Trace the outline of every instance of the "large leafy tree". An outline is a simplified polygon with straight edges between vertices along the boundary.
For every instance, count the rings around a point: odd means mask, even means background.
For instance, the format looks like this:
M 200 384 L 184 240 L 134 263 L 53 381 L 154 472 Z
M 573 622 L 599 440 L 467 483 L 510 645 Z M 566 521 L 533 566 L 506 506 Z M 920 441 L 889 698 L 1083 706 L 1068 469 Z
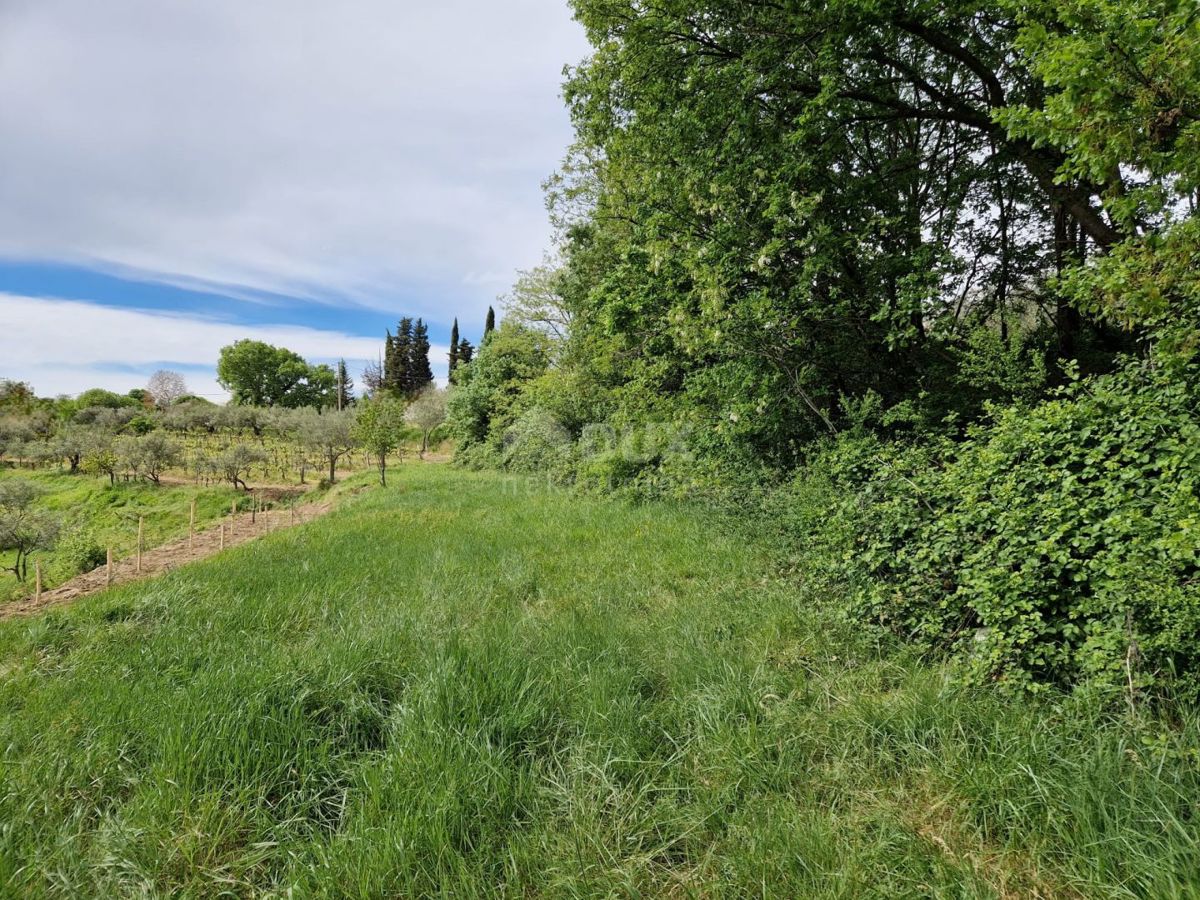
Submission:
M 1141 0 L 1117 10 L 1100 0 L 1079 0 L 1063 5 L 998 2 L 802 2 L 575 0 L 596 52 L 568 80 L 567 91 L 580 141 L 574 173 L 589 210 L 567 233 L 570 264 L 590 255 L 605 260 L 576 297 L 576 332 L 607 345 L 628 384 L 639 380 L 658 394 L 684 393 L 694 413 L 760 450 L 787 455 L 808 436 L 838 429 L 842 398 L 878 393 L 888 406 L 917 401 L 951 411 L 955 345 L 971 323 L 988 322 L 1008 343 L 1011 329 L 1038 317 L 1051 324 L 1059 357 L 1079 356 L 1087 345 L 1109 353 L 1128 345 L 1094 310 L 1068 293 L 1050 294 L 1045 281 L 1161 226 L 1154 213 L 1187 196 L 1182 170 L 1158 165 L 1162 145 L 1194 147 L 1194 11 L 1172 0 Z
M 296 407 L 307 406 L 320 407 L 329 405 L 335 400 L 336 375 L 328 365 L 310 365 L 298 354 L 288 349 L 246 339 L 221 349 L 217 367 L 218 382 L 233 395 L 233 402 L 242 405 Z

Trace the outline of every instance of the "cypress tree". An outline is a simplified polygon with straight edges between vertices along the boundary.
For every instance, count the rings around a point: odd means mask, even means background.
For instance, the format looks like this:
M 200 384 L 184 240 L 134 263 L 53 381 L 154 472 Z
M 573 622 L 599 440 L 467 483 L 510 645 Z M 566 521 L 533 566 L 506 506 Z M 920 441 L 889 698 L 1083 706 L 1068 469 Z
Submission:
M 458 362 L 459 366 L 472 362 L 474 348 L 471 343 L 464 338 L 459 342 L 458 357 Z
M 459 326 L 456 317 L 453 322 L 452 329 L 450 334 L 449 359 L 449 372 L 452 374 L 458 361 Z
M 354 382 L 349 376 L 347 367 L 344 359 L 340 359 L 337 368 L 337 407 L 339 410 L 348 408 L 353 402 L 352 390 L 354 386 Z
M 393 342 L 395 362 L 393 379 L 388 384 L 389 390 L 398 395 L 406 395 L 410 392 L 412 381 L 411 365 L 412 357 L 413 329 L 413 320 L 409 317 L 402 317 L 399 322 L 396 335 Z
M 418 318 L 413 329 L 410 347 L 410 356 L 408 370 L 409 375 L 408 396 L 415 397 L 434 381 L 429 359 L 430 342 L 428 336 L 428 328 L 422 319 Z
M 484 341 L 495 329 L 495 324 L 496 326 L 494 309 L 490 306 L 489 306 L 485 323 L 485 328 L 483 337 Z
M 393 390 L 397 373 L 395 351 L 395 340 L 389 329 L 386 337 L 380 384 L 380 388 L 386 390 Z

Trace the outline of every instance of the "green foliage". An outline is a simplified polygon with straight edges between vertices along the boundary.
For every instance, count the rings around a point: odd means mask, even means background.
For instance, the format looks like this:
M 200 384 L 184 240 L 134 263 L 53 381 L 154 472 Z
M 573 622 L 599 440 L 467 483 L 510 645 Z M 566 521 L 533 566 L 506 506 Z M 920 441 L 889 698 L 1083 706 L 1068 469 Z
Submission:
M 521 411 L 518 401 L 526 384 L 546 372 L 550 363 L 550 351 L 547 338 L 541 332 L 506 323 L 492 333 L 472 362 L 464 363 L 460 357 L 455 388 L 448 398 L 447 419 L 452 432 L 464 448 L 486 442 L 498 449 L 508 428 L 513 425 Z
M 218 380 L 222 387 L 230 391 L 235 403 L 254 406 L 295 408 L 307 406 L 320 408 L 336 403 L 336 373 L 327 365 L 310 365 L 295 352 L 258 341 L 244 339 L 221 349 L 217 367 Z
M 1198 397 L 1188 385 L 1137 364 L 1117 375 L 1076 383 L 1059 397 L 1029 409 L 1006 409 L 959 444 L 892 449 L 870 440 L 849 441 L 814 466 L 830 468 L 852 498 L 838 507 L 857 535 L 845 549 L 845 561 L 861 599 L 863 614 L 905 636 L 964 655 L 973 678 L 999 678 L 1023 686 L 1084 684 L 1137 698 L 1149 690 L 1200 697 L 1200 597 L 1195 586 L 1200 558 L 1200 428 L 1196 418 Z
M 384 394 L 373 398 L 365 398 L 356 406 L 352 428 L 352 438 L 376 459 L 381 485 L 386 485 L 386 471 L 388 457 L 400 448 L 404 433 L 405 404 L 392 396 Z
M 107 562 L 107 551 L 97 539 L 93 529 L 86 524 L 78 524 L 65 530 L 56 547 L 57 555 L 62 567 L 71 575 L 92 571 Z

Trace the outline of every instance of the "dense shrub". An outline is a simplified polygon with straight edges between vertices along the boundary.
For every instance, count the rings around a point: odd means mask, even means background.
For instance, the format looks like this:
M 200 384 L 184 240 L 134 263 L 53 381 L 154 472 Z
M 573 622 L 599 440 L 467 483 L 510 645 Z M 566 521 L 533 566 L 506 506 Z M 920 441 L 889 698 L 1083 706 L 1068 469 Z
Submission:
M 858 536 L 847 560 L 850 577 L 857 580 L 859 610 L 875 621 L 926 644 L 943 646 L 965 655 L 974 678 L 999 678 L 1023 685 L 1086 683 L 1139 692 L 1170 685 L 1189 695 L 1200 694 L 1200 547 L 1200 436 L 1196 392 L 1187 381 L 1167 378 L 1146 365 L 1136 364 L 1116 375 L 1078 382 L 1056 398 L 1029 409 L 1007 408 L 990 424 L 974 428 L 964 443 L 909 449 L 847 441 L 821 459 L 853 496 L 839 505 L 843 518 L 854 522 Z

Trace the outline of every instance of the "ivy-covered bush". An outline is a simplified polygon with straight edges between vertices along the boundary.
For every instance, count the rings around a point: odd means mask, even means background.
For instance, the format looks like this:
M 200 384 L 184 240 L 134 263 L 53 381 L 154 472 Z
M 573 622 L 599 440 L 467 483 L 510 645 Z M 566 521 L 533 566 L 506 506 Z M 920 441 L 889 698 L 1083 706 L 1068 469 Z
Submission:
M 1035 689 L 1046 684 L 1106 686 L 1138 694 L 1169 686 L 1181 693 L 1200 697 L 1200 398 L 1189 380 L 1167 376 L 1139 362 L 1116 375 L 1077 382 L 1056 398 L 1028 409 L 1007 408 L 991 423 L 974 428 L 965 442 L 908 449 L 845 440 L 820 461 L 846 489 L 839 518 L 855 523 L 856 536 L 846 551 L 847 570 L 856 588 L 859 612 L 909 638 L 962 653 L 973 678 L 1002 680 Z

